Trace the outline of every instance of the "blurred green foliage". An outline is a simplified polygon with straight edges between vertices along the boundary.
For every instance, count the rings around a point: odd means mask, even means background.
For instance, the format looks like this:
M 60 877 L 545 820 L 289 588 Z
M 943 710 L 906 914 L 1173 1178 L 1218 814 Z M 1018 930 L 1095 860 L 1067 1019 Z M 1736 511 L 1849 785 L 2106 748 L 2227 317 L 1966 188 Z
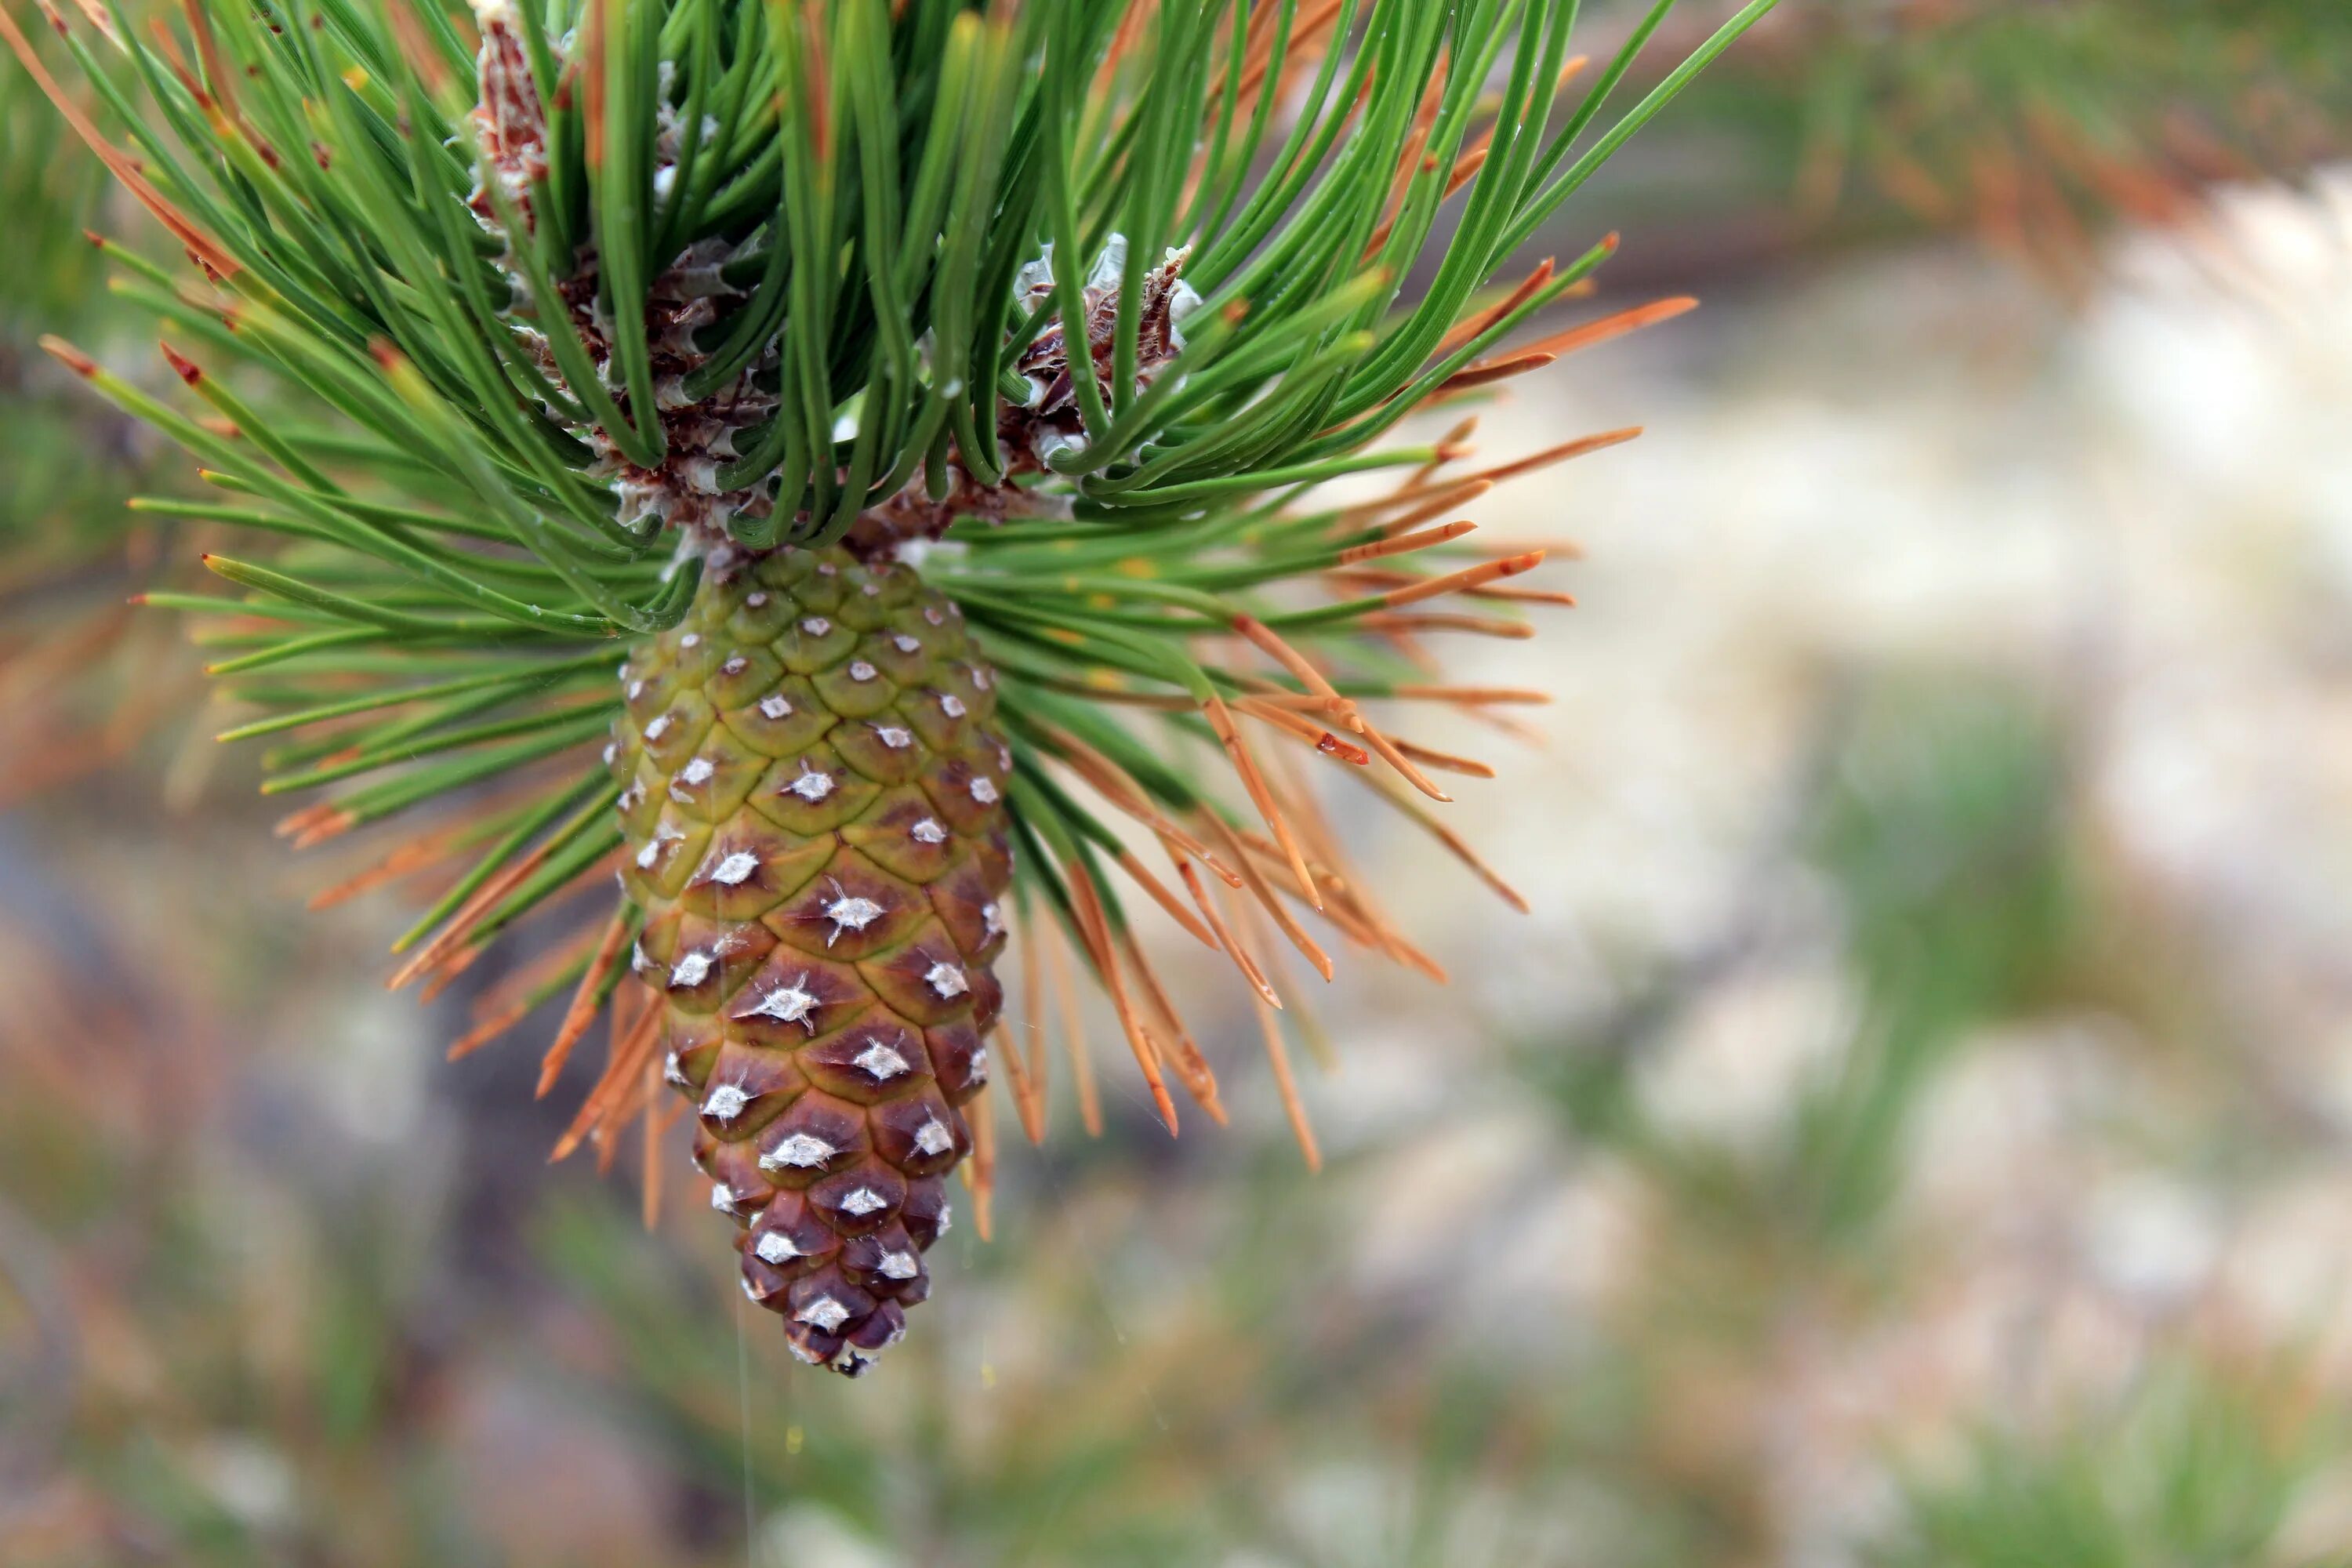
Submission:
M 2352 1560 L 2352 1548 L 2281 1555 L 2280 1532 L 2296 1501 L 2347 1454 L 2347 1424 L 2341 1412 L 2312 1409 L 2304 1368 L 2292 1363 L 2237 1368 L 2175 1357 L 2155 1366 L 2111 1408 L 2077 1414 L 2049 1436 L 1989 1427 L 1977 1435 L 1957 1476 L 1912 1484 L 1897 1540 L 1871 1557 L 1877 1568 L 2252 1568 L 2270 1564 L 2335 1568 Z
M 0 397 L 7 413 L 0 429 L 0 593 L 27 573 L 49 569 L 119 542 L 128 527 L 120 502 L 133 482 L 132 454 L 152 445 L 94 400 L 35 346 L 41 333 L 71 331 L 103 334 L 113 313 L 94 251 L 81 232 L 99 219 L 107 188 L 102 168 L 78 142 L 14 58 L 0 60 L 0 218 L 5 221 L 7 264 L 0 272 Z M 45 26 L 36 37 L 53 44 Z
M 1738 1152 L 1679 1139 L 1648 1123 L 1633 1092 L 1644 1051 L 1692 1004 L 1712 964 L 1669 970 L 1641 988 L 1615 1019 L 1590 1037 L 1528 1048 L 1525 1070 L 1549 1089 L 1572 1125 L 1588 1137 L 1643 1160 L 1728 1235 L 1779 1238 L 1798 1256 L 1829 1258 L 1869 1245 L 1876 1221 L 1898 1194 L 1900 1156 L 1911 1111 L 1955 1047 L 1974 1028 L 2053 1001 L 2074 960 L 2082 916 L 2069 868 L 2064 772 L 2058 727 L 2022 693 L 1987 679 L 1921 672 L 1891 676 L 1841 699 L 1824 731 L 1822 784 L 1797 847 L 1835 889 L 1860 1007 L 1851 1036 L 1799 1092 L 1789 1121 L 1762 1150 Z
M 1862 1005 L 1853 1047 L 1801 1097 L 1780 1178 L 1768 1183 L 1784 1214 L 1820 1245 L 1832 1249 L 1864 1237 L 1895 1197 L 1908 1116 L 1951 1051 L 1974 1027 L 2049 1005 L 2069 968 L 2080 919 L 2066 862 L 2065 780 L 2059 730 L 2024 694 L 1997 686 L 1899 677 L 1875 686 L 1863 698 L 1813 836 L 1812 857 L 1840 894 Z
M 15 333 L 74 314 L 85 307 L 99 278 L 80 230 L 96 216 L 105 187 L 104 174 L 22 68 L 12 58 L 0 77 L 0 205 L 9 220 L 11 264 L 5 289 L 0 291 L 0 317 Z
M 1811 251 L 1927 229 L 1975 231 L 2000 247 L 2069 276 L 2094 265 L 2090 231 L 2115 219 L 2177 222 L 2197 209 L 2204 187 L 2221 179 L 2297 178 L 2352 148 L 2352 7 L 2293 0 L 1819 0 L 1788 6 L 1695 86 L 1654 154 L 1666 177 L 1626 197 L 1650 224 L 1700 223 L 1763 205 L 1783 247 Z M 1744 247 L 1717 234 L 1729 256 Z

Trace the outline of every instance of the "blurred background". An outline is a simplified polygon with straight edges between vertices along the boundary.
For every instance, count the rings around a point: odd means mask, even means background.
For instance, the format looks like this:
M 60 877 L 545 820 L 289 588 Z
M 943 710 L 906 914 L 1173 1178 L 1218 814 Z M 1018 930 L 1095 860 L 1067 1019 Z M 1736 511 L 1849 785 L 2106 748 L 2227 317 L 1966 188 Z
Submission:
M 160 253 L 8 62 L 0 90 L 0 1563 L 677 1565 L 1103 1564 L 2093 1568 L 2352 1564 L 2352 17 L 2339 5 L 2232 0 L 1789 1 L 1570 209 L 1556 244 L 1625 233 L 1592 313 L 1688 289 L 1706 308 L 1516 382 L 1477 435 L 1495 458 L 1633 422 L 1649 435 L 1482 501 L 1487 531 L 1583 548 L 1549 577 L 1581 600 L 1535 640 L 1447 648 L 1461 679 L 1556 690 L 1519 734 L 1416 732 L 1498 763 L 1452 814 L 1535 905 L 1518 917 L 1396 820 L 1353 805 L 1342 825 L 1450 988 L 1355 962 L 1313 1003 L 1332 1065 L 1305 1083 L 1327 1168 L 1306 1173 L 1228 979 L 1160 943 L 1235 1117 L 1171 1142 L 1106 1052 L 1104 1137 L 1085 1138 L 1061 1074 L 1046 1147 L 1005 1149 L 992 1244 L 960 1227 L 933 1258 L 941 1288 L 898 1356 L 857 1385 L 794 1369 L 679 1180 L 648 1230 L 634 1176 L 544 1162 L 571 1100 L 529 1093 L 550 1017 L 455 1065 L 442 1052 L 502 970 L 488 959 L 430 1006 L 381 988 L 397 896 L 303 910 L 350 866 L 285 853 L 171 620 L 121 605 L 197 548 L 122 511 L 133 489 L 190 484 L 184 463 L 68 387 L 31 340 L 55 330 L 137 360 L 139 319 L 101 290 L 85 223 Z M 1688 47 L 1717 16 L 1695 0 L 1658 45 Z M 1634 19 L 1596 6 L 1596 56 Z

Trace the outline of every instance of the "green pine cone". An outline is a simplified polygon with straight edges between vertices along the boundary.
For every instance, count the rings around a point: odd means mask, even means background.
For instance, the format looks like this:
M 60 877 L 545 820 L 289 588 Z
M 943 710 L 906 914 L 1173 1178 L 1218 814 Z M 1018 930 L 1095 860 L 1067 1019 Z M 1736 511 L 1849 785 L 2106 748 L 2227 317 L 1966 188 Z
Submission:
M 745 1293 L 785 1317 L 795 1353 L 856 1376 L 904 1331 L 904 1311 L 929 1290 L 921 1255 L 950 1225 L 945 1180 L 971 1147 L 962 1107 L 985 1083 L 985 1038 L 1003 996 L 990 966 L 1006 940 L 999 904 L 1012 874 L 1003 796 L 1012 759 L 992 727 L 994 679 L 974 652 L 957 607 L 903 566 L 861 564 L 844 550 L 783 549 L 707 579 L 684 621 L 636 650 L 623 670 L 627 700 L 613 748 L 628 858 L 624 882 L 646 916 L 633 964 L 661 1000 L 668 1079 L 698 1104 L 694 1159 L 713 1183 L 711 1204 L 736 1221 Z

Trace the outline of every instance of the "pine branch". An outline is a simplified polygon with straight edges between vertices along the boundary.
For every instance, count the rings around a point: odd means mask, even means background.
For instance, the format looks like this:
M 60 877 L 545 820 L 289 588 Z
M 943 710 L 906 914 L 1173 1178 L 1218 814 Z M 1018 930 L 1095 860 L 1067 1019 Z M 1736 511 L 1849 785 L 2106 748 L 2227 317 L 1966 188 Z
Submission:
M 150 596 L 187 613 L 266 756 L 269 792 L 332 791 L 280 825 L 299 847 L 408 813 L 424 826 L 345 888 L 410 879 L 428 891 L 397 980 L 444 985 L 520 919 L 622 873 L 632 967 L 664 998 L 700 992 L 741 942 L 777 940 L 747 916 L 714 946 L 691 946 L 680 911 L 780 910 L 766 868 L 873 834 L 819 730 L 672 754 L 681 668 L 761 700 L 757 723 L 865 719 L 874 777 L 922 757 L 935 805 L 910 842 L 966 856 L 951 919 L 961 960 L 916 969 L 989 1027 L 1006 877 L 1029 942 L 1055 930 L 1097 974 L 1171 1131 L 1176 1087 L 1221 1119 L 1216 1082 L 1137 940 L 1121 887 L 1141 891 L 1272 1006 L 1270 927 L 1328 979 L 1332 962 L 1299 921 L 1309 910 L 1355 947 L 1438 975 L 1347 864 L 1301 765 L 1354 775 L 1515 902 L 1519 898 L 1417 801 L 1491 768 L 1394 736 L 1366 705 L 1489 701 L 1429 682 L 1420 637 L 1437 629 L 1524 635 L 1523 607 L 1566 597 L 1505 584 L 1544 553 L 1484 547 L 1446 514 L 1503 478 L 1623 440 L 1617 431 L 1465 475 L 1473 420 L 1414 445 L 1391 439 L 1408 418 L 1684 308 L 1679 300 L 1507 347 L 1615 252 L 1613 235 L 1501 289 L 1496 276 L 1614 153 L 1769 7 L 1754 0 L 1625 104 L 1644 27 L 1581 87 L 1571 5 L 1538 0 L 1392 3 L 755 0 L 478 0 L 470 29 L 421 0 L 192 0 L 183 22 L 64 36 L 111 129 L 36 71 L 104 161 L 198 263 L 193 280 L 133 265 L 127 290 L 162 314 L 194 416 L 60 342 L 47 346 L 94 391 L 180 442 L 233 501 L 144 504 L 250 532 L 263 548 L 205 557 L 229 595 Z M 639 1015 L 607 942 L 561 967 L 577 986 L 553 1063 L 610 996 L 627 1024 L 565 1147 L 593 1139 L 606 1158 L 649 1100 L 661 1039 L 677 1083 L 714 1070 L 659 1005 Z M 816 951 L 885 920 L 891 882 L 863 859 L 796 921 L 831 922 Z M 825 1312 L 803 1314 L 794 1345 L 856 1371 Z M 772 762 L 780 775 L 782 839 L 741 804 Z M 1112 822 L 1141 824 L 1169 857 L 1167 876 L 1147 867 Z M 747 1224 L 757 1205 L 711 1146 L 720 1199 Z M 704 1109 L 704 1131 L 740 1114 L 751 1091 L 732 1082 Z M 1383 475 L 1387 489 L 1340 505 L 1322 487 Z M 1204 870 L 1256 910 L 1234 920 L 1208 899 Z M 1024 1126 L 1043 1129 L 1037 1080 L 1015 1075 Z M 881 726 L 887 668 L 918 683 Z M 746 1288 L 783 1298 L 765 1251 Z M 920 594 L 921 619 L 864 650 Z M 1476 616 L 1427 607 L 1453 595 L 1486 600 Z M 926 627 L 971 660 L 939 666 Z

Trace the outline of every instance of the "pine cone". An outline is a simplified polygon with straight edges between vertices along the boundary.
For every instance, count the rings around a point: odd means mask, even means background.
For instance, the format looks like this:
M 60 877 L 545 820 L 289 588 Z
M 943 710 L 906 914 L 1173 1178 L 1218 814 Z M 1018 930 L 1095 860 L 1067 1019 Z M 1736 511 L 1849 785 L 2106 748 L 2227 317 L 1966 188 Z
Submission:
M 745 1293 L 785 1317 L 795 1353 L 856 1376 L 904 1331 L 904 1310 L 929 1294 L 921 1255 L 950 1225 L 945 1179 L 971 1147 L 961 1107 L 985 1083 L 985 1037 L 1003 997 L 990 965 L 1005 942 L 999 904 L 1012 872 L 1003 800 L 1011 757 L 992 728 L 993 678 L 973 651 L 956 606 L 902 566 L 860 564 L 845 551 L 782 549 L 706 583 L 686 619 L 637 651 L 624 668 L 627 703 L 612 752 L 629 857 L 624 881 L 646 915 L 633 964 L 661 999 L 668 1079 L 698 1102 L 695 1162 L 713 1180 L 711 1205 L 737 1221 Z

